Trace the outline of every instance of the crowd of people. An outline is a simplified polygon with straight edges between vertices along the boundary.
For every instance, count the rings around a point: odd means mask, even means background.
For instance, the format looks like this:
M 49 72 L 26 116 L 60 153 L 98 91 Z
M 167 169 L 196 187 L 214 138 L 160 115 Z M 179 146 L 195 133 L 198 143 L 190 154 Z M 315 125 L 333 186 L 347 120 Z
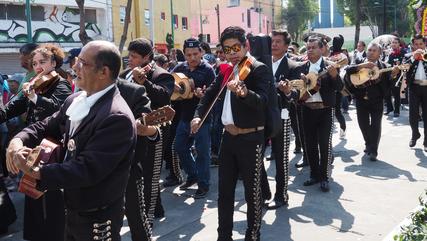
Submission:
M 339 138 L 346 138 L 345 116 L 352 101 L 355 105 L 358 123 L 365 142 L 364 151 L 372 162 L 378 159 L 382 117 L 393 112 L 393 117 L 399 117 L 402 103 L 409 103 L 409 121 L 413 132 L 408 147 L 414 147 L 421 136 L 418 126 L 420 120 L 427 121 L 427 63 L 426 40 L 420 35 L 415 35 L 408 47 L 397 35 L 387 47 L 374 42 L 367 45 L 361 40 L 352 54 L 343 48 L 344 38 L 340 35 L 330 38 L 313 34 L 304 39 L 305 45 L 301 48 L 284 29 L 270 32 L 271 44 L 267 60 L 251 54 L 251 50 L 262 49 L 249 40 L 250 36 L 241 27 L 231 26 L 224 30 L 213 53 L 209 45 L 193 38 L 186 39 L 182 49 L 171 49 L 168 55 L 156 53 L 151 41 L 145 38 L 133 39 L 128 46 L 127 66 L 121 66 L 122 58 L 115 44 L 105 41 L 91 41 L 80 49 L 72 49 L 66 58 L 63 50 L 56 44 L 24 44 L 20 50 L 20 61 L 27 74 L 10 76 L 2 85 L 0 107 L 2 173 L 0 179 L 0 236 L 16 218 L 16 211 L 7 191 L 19 189 L 25 194 L 23 239 L 36 241 L 87 240 L 120 240 L 120 231 L 126 214 L 133 240 L 151 240 L 154 219 L 167 215 L 162 205 L 160 179 L 163 162 L 169 173 L 162 183 L 163 188 L 176 187 L 186 192 L 196 184 L 198 189 L 189 195 L 195 199 L 205 198 L 210 189 L 210 166 L 218 166 L 218 241 L 232 241 L 235 186 L 240 178 L 243 182 L 247 207 L 247 226 L 245 240 L 260 240 L 262 209 L 276 209 L 288 204 L 289 157 L 291 136 L 295 139 L 294 155 L 303 155 L 302 162 L 296 164 L 295 168 L 310 167 L 310 174 L 303 186 L 318 185 L 323 192 L 328 192 L 333 158 L 332 136 L 335 118 L 339 121 Z M 28 161 L 37 146 L 46 139 L 56 142 L 64 152 L 52 162 L 33 165 Z M 170 105 L 175 112 L 170 125 L 147 124 L 146 119 L 149 115 Z M 270 190 L 264 165 L 266 145 L 271 145 L 271 155 L 265 159 L 275 160 L 275 194 Z M 427 128 L 424 128 L 424 149 L 427 153 Z M 33 181 L 29 185 L 19 181 L 23 176 Z M 41 192 L 42 196 L 34 199 L 30 193 Z

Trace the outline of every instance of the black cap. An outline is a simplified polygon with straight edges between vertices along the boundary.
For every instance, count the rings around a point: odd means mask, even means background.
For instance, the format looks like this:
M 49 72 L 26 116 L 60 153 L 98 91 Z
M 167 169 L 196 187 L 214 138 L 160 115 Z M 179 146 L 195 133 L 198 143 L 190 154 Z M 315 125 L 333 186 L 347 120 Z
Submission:
M 67 58 L 64 63 L 66 64 L 70 63 L 70 61 L 79 55 L 81 51 L 81 48 L 74 48 L 70 50 L 69 53 L 68 57 Z
M 183 51 L 184 49 L 184 52 L 186 48 L 200 48 L 200 41 L 197 41 L 199 40 L 192 38 L 190 38 L 184 41 Z

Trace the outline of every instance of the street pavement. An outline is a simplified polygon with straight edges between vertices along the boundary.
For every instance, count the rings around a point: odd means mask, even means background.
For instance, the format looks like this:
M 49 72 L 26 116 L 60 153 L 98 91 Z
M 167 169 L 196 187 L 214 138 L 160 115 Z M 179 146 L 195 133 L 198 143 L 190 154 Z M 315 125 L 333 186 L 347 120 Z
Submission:
M 347 135 L 345 140 L 339 139 L 339 127 L 336 121 L 333 138 L 334 158 L 330 193 L 322 193 L 319 186 L 303 187 L 303 183 L 309 176 L 309 168 L 297 169 L 293 166 L 303 157 L 292 153 L 294 145 L 292 143 L 290 155 L 289 206 L 274 210 L 265 211 L 262 218 L 261 240 L 276 241 L 326 241 L 335 240 L 354 241 L 358 240 L 369 241 L 383 240 L 418 204 L 418 198 L 427 187 L 427 153 L 422 150 L 422 137 L 414 148 L 407 147 L 411 134 L 408 119 L 408 110 L 403 110 L 399 118 L 383 117 L 382 136 L 379 149 L 378 161 L 372 162 L 363 154 L 364 142 L 357 124 L 356 113 L 352 105 L 347 119 Z M 154 239 L 161 241 L 187 240 L 214 241 L 217 237 L 217 168 L 211 167 L 211 186 L 209 195 L 205 199 L 195 200 L 189 197 L 194 189 L 185 193 L 175 188 L 163 189 L 161 195 L 162 201 L 167 215 L 154 223 Z M 246 207 L 242 183 L 239 180 L 236 190 L 233 239 L 243 241 L 246 225 Z M 17 205 L 19 220 L 11 226 L 9 235 L 0 239 L 2 241 L 22 240 L 23 196 L 18 193 L 12 193 L 13 202 Z M 274 196 L 275 183 L 274 179 L 275 169 L 273 161 L 265 161 L 269 182 Z M 131 240 L 126 220 L 121 232 L 123 241 Z

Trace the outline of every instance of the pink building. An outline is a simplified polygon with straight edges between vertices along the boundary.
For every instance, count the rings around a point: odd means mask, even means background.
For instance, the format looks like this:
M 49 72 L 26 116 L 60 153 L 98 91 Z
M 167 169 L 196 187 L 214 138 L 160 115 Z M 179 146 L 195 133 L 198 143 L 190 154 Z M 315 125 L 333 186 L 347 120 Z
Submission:
M 222 32 L 226 27 L 234 25 L 239 26 L 246 30 L 247 33 L 251 33 L 255 35 L 261 33 L 268 34 L 272 30 L 272 26 L 271 19 L 267 16 L 261 13 L 261 15 L 253 9 L 249 9 L 242 7 L 229 7 L 225 8 L 219 8 L 220 18 L 220 31 Z M 215 45 L 219 42 L 218 35 L 218 22 L 217 13 L 215 9 L 210 10 L 206 10 L 202 11 L 203 34 L 206 35 L 206 39 L 211 45 Z M 192 36 L 196 38 L 201 32 L 200 27 L 200 17 L 194 17 L 190 23 L 192 32 Z

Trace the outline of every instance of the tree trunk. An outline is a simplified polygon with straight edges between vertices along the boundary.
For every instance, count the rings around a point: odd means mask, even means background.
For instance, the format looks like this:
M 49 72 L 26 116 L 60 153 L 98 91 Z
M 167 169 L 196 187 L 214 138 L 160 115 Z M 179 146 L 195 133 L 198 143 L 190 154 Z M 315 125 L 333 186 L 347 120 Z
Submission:
M 356 0 L 356 5 L 355 26 L 355 34 L 354 45 L 354 49 L 358 48 L 357 47 L 357 43 L 359 42 L 360 32 L 360 22 L 361 4 L 361 0 Z
M 91 39 L 87 34 L 86 30 L 85 29 L 85 20 L 84 1 L 86 0 L 76 0 L 76 2 L 79 8 L 80 18 L 79 26 L 80 28 L 79 34 L 79 38 L 83 45 L 86 45 Z
M 120 53 L 122 53 L 125 43 L 127 39 L 128 29 L 130 21 L 130 17 L 132 4 L 132 0 L 128 0 L 126 8 L 125 18 L 124 23 L 123 32 L 120 40 L 119 49 Z M 152 17 L 151 15 L 150 17 Z

